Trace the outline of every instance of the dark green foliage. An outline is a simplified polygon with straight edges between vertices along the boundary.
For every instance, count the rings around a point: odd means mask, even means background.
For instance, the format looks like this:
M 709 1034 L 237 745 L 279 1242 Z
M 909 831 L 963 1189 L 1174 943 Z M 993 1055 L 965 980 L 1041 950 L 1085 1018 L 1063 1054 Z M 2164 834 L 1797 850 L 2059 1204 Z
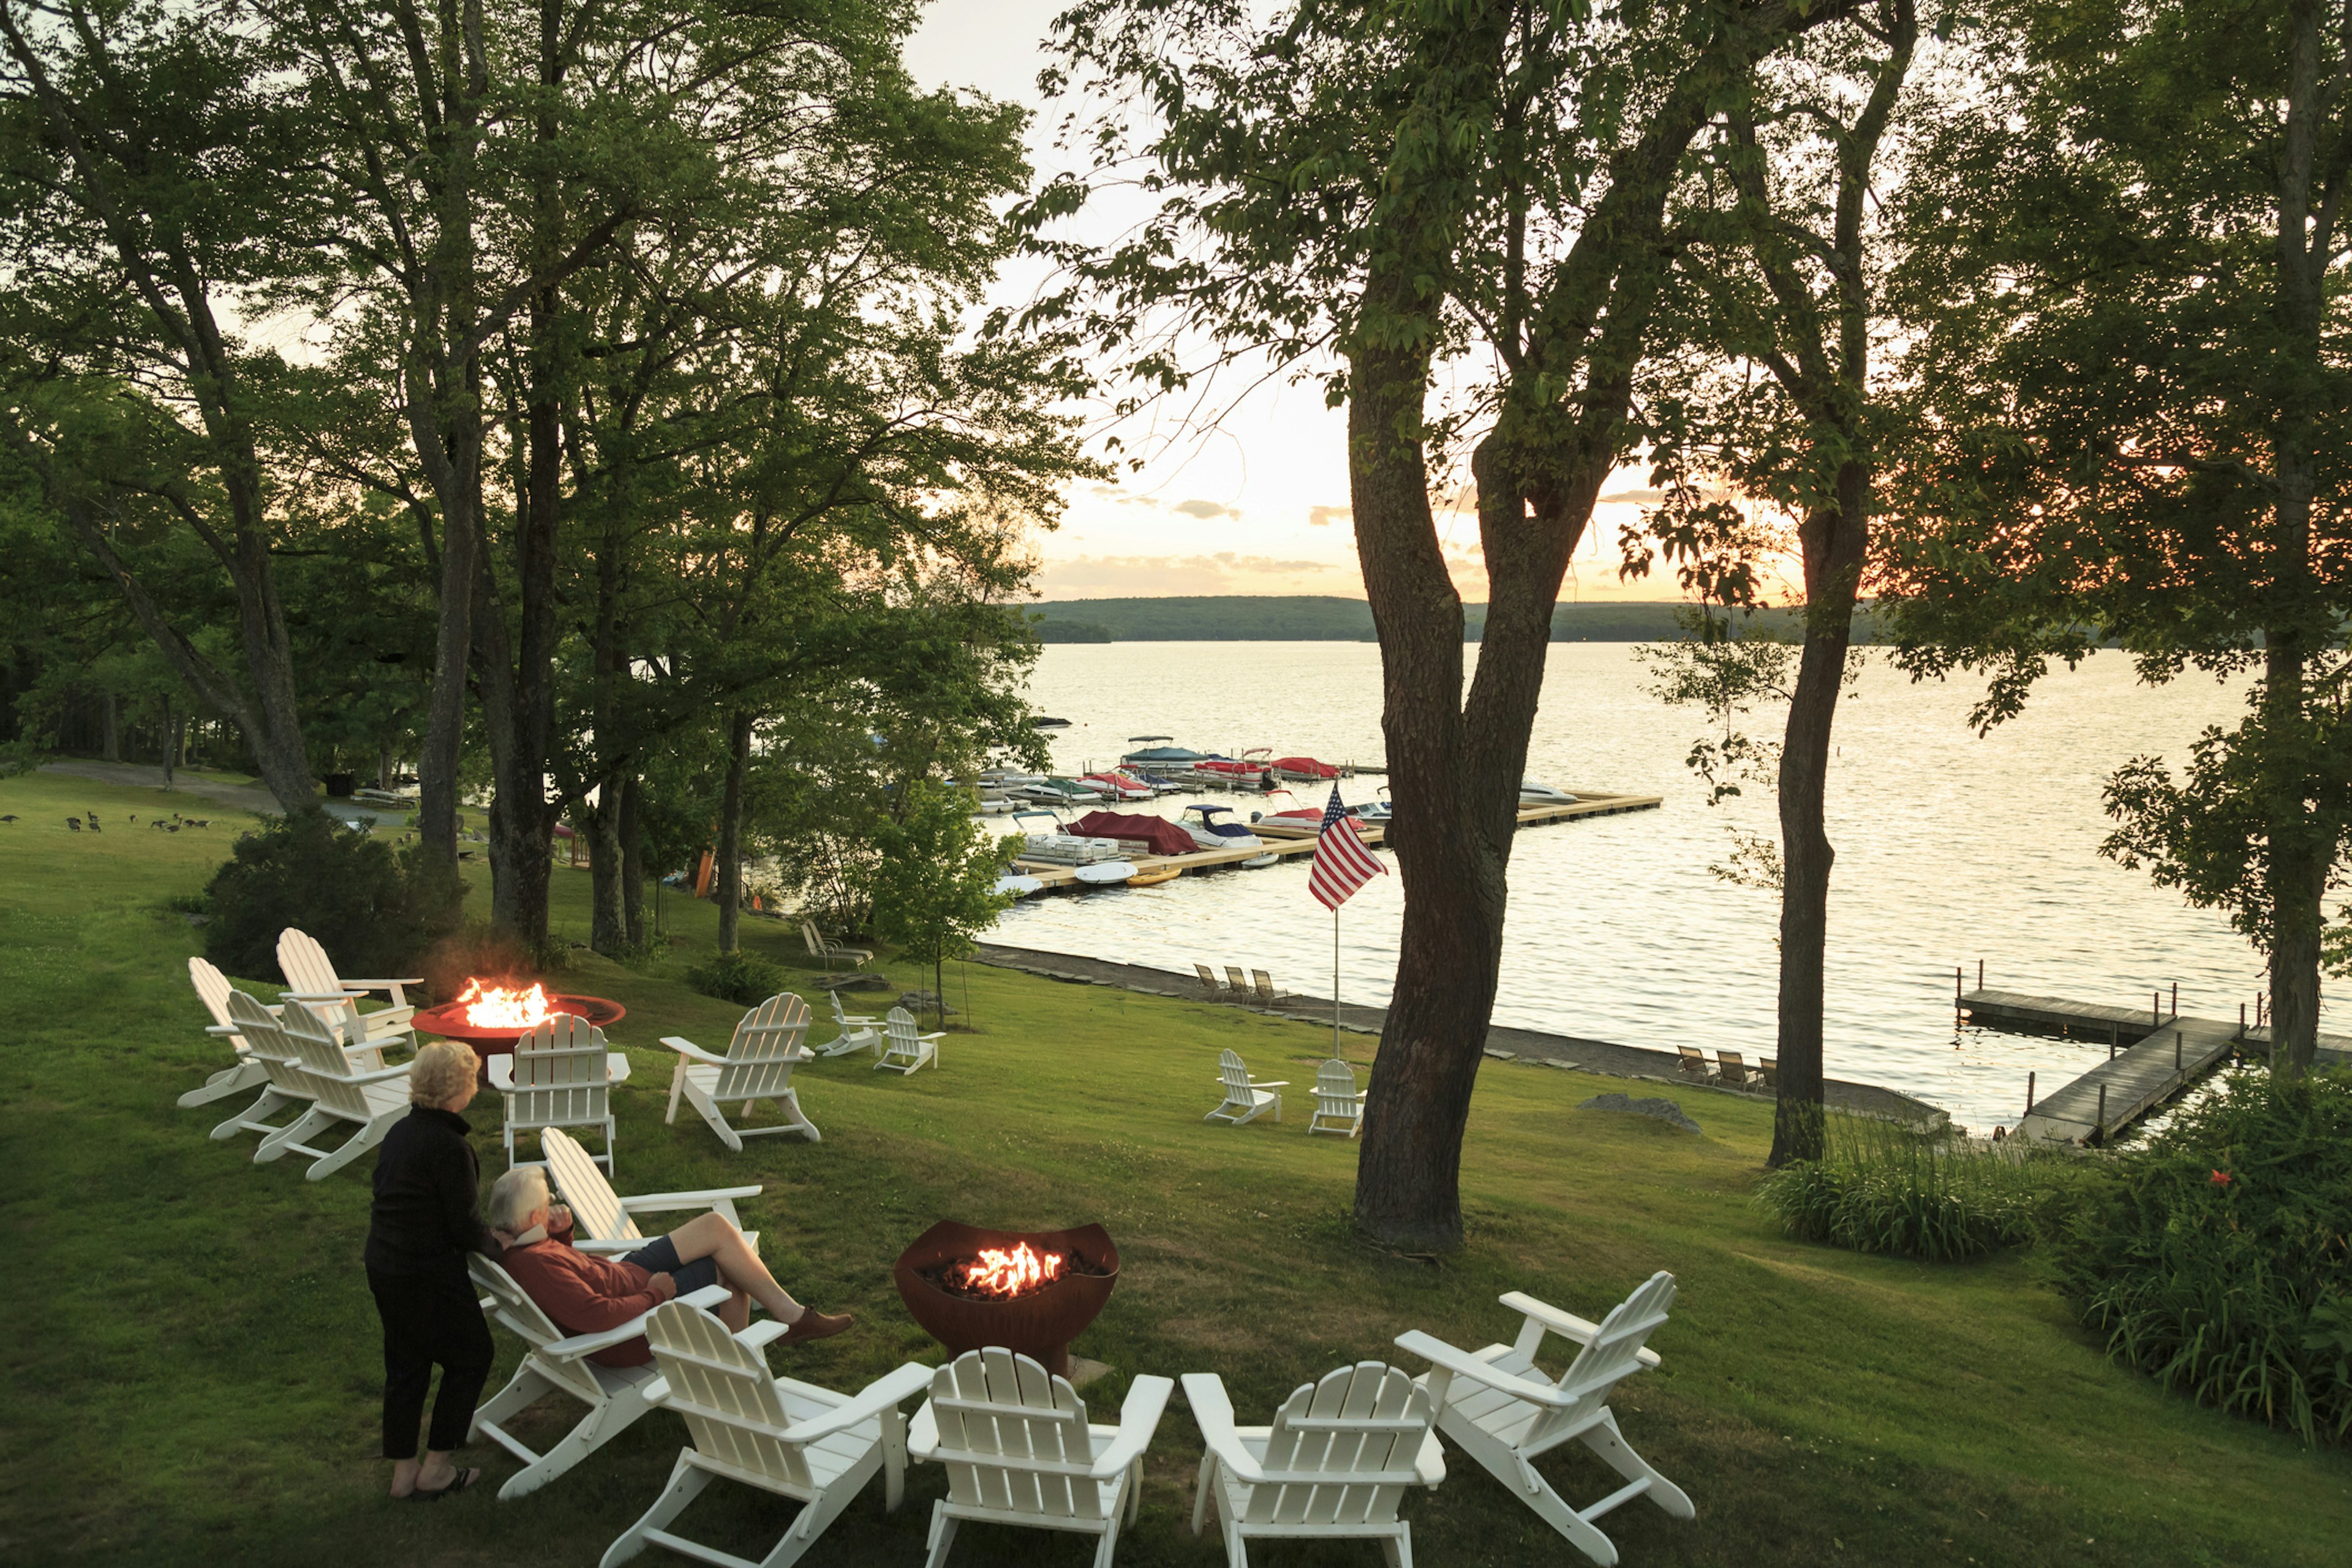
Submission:
M 1109 627 L 1094 622 L 1057 620 L 1037 617 L 1032 628 L 1036 638 L 1041 644 L 1078 643 L 1108 643 L 1114 640 Z
M 379 976 L 409 973 L 425 952 L 457 927 L 463 889 L 454 877 L 432 868 L 415 848 L 396 854 L 389 844 L 341 825 L 322 810 L 312 808 L 273 820 L 236 842 L 232 856 L 209 882 L 205 898 L 212 919 L 205 928 L 205 956 L 227 974 L 254 979 L 282 978 L 274 950 L 283 928 L 296 926 L 320 941 L 343 975 Z
M 2097 1164 L 2097 1175 L 2050 1230 L 2044 1247 L 2062 1292 L 2114 1356 L 2195 1400 L 2293 1430 L 2307 1441 L 2342 1442 L 2352 1430 L 2352 1073 L 2338 1069 L 2302 1080 L 2243 1071 L 2157 1136 Z
M 456 999 L 471 978 L 490 982 L 525 981 L 541 977 L 548 967 L 530 945 L 485 921 L 473 921 L 446 934 L 431 948 L 409 973 L 424 977 L 424 994 L 438 1004 Z
M 687 982 L 700 994 L 751 1007 L 782 991 L 785 984 L 785 973 L 775 965 L 740 949 L 715 953 L 709 960 L 688 968 Z
M 1792 1237 L 1866 1252 L 1889 1253 L 1931 1261 L 1960 1261 L 2032 1239 L 2038 1215 L 2067 1184 L 2074 1161 L 1976 1147 L 1946 1135 L 1924 1134 L 1876 1119 L 1835 1115 L 1828 1119 L 1827 1156 L 1821 1161 L 1795 1161 L 1770 1174 L 1758 1191 L 1758 1201 L 1779 1217 Z
M 169 911 L 187 915 L 200 915 L 207 912 L 208 903 L 206 896 L 202 893 L 177 893 L 167 896 L 162 902 L 162 907 Z
M 1040 642 L 1196 640 L 1374 640 L 1374 628 L 1367 601 L 1325 596 L 1225 595 L 1060 601 L 1034 606 L 1033 626 Z M 1550 641 L 1657 642 L 1683 640 L 1693 634 L 1676 619 L 1684 606 L 1672 601 L 1621 601 L 1556 605 Z M 1465 641 L 1481 641 L 1487 606 L 1474 603 L 1464 606 Z M 1783 609 L 1762 611 L 1759 619 L 1793 634 L 1802 626 Z M 1874 624 L 1865 610 L 1856 616 L 1854 643 L 1876 641 Z

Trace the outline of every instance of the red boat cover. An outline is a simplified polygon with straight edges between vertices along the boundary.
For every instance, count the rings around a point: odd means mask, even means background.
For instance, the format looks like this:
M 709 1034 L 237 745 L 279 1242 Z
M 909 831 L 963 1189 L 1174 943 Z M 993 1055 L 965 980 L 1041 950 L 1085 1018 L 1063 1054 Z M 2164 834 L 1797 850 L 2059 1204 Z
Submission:
M 1153 854 L 1180 855 L 1193 853 L 1200 847 L 1183 827 L 1161 816 L 1097 811 L 1072 822 L 1067 831 L 1076 836 L 1142 842 Z
M 1337 778 L 1339 771 L 1336 767 L 1307 757 L 1287 757 L 1276 759 L 1273 765 L 1279 770 L 1304 774 L 1319 779 Z

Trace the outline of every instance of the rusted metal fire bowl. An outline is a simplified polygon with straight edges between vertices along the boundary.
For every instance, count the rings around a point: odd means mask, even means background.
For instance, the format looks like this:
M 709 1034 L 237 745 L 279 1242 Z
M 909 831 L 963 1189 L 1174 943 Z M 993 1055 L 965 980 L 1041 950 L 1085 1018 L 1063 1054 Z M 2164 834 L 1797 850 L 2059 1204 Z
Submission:
M 487 1067 L 490 1056 L 511 1055 L 517 1037 L 528 1031 L 510 1026 L 479 1027 L 466 1022 L 467 1005 L 455 1003 L 416 1012 L 411 1022 L 419 1032 L 467 1043 L 482 1061 L 481 1082 L 488 1084 Z M 567 1013 L 585 1018 L 593 1027 L 605 1028 L 625 1016 L 625 1008 L 618 1003 L 600 997 L 565 994 L 548 995 L 550 1014 Z
M 1116 1245 L 1099 1224 L 1051 1232 L 1015 1233 L 941 1221 L 930 1227 L 901 1254 L 894 1271 L 898 1292 L 917 1322 L 953 1354 L 990 1346 L 1002 1346 L 1037 1360 L 1050 1371 L 1066 1377 L 1070 1370 L 1068 1345 L 1100 1313 L 1117 1282 L 1120 1258 Z M 941 1290 L 918 1271 L 971 1258 L 986 1248 L 1011 1249 L 1024 1242 L 1039 1253 L 1055 1252 L 1103 1273 L 1067 1272 L 1062 1279 L 1011 1299 L 965 1299 Z

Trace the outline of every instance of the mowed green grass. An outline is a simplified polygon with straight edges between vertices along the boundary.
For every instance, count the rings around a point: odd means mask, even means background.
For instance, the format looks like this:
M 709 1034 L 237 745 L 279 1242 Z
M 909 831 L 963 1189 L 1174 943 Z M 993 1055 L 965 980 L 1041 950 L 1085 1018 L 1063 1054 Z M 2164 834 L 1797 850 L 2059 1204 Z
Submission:
M 1328 1035 L 1253 1015 L 971 967 L 968 1018 L 936 1069 L 902 1080 L 854 1058 L 814 1063 L 796 1079 L 824 1142 L 765 1139 L 730 1155 L 690 1113 L 665 1127 L 669 1033 L 719 1048 L 740 1009 L 693 994 L 678 973 L 710 940 L 710 908 L 665 900 L 684 945 L 647 973 L 583 956 L 565 986 L 620 998 L 635 1079 L 618 1097 L 623 1191 L 764 1183 L 744 1212 L 782 1279 L 805 1300 L 860 1316 L 853 1332 L 773 1358 L 793 1375 L 850 1390 L 903 1359 L 937 1360 L 888 1282 L 897 1251 L 939 1216 L 1017 1227 L 1104 1222 L 1125 1256 L 1119 1289 L 1078 1349 L 1116 1369 L 1087 1395 L 1108 1415 L 1136 1373 L 1220 1372 L 1245 1419 L 1261 1421 L 1287 1389 L 1420 1326 L 1472 1347 L 1515 1331 L 1495 1297 L 1515 1288 L 1594 1317 L 1656 1268 L 1681 1280 L 1673 1321 L 1654 1338 L 1664 1366 L 1622 1385 L 1615 1404 L 1627 1436 L 1695 1498 L 1698 1520 L 1681 1522 L 1638 1500 L 1605 1521 L 1628 1564 L 2341 1564 L 2352 1532 L 2352 1458 L 2188 1406 L 2105 1362 L 2019 1258 L 1935 1268 L 1790 1243 L 1749 1201 L 1769 1139 L 1769 1108 L 1724 1095 L 1683 1094 L 1705 1135 L 1573 1108 L 1612 1080 L 1491 1060 L 1483 1069 L 1464 1159 L 1469 1246 L 1436 1268 L 1362 1247 L 1347 1225 L 1355 1147 L 1304 1134 L 1304 1095 L 1283 1125 L 1204 1126 L 1220 1047 L 1303 1090 Z M 173 1100 L 220 1063 L 184 971 L 201 935 L 162 900 L 200 889 L 241 824 L 235 813 L 152 793 L 37 775 L 1 783 L 0 933 L 0 1208 L 11 1241 L 0 1276 L 0 1562 L 590 1564 L 659 1489 L 684 1428 L 658 1412 L 567 1476 L 513 1504 L 484 1491 L 426 1508 L 389 1502 L 377 1447 L 380 1340 L 362 1268 L 369 1162 L 312 1184 L 298 1159 L 252 1165 L 253 1140 L 209 1141 L 228 1103 L 183 1112 Z M 1408 1503 L 1426 1564 L 1581 1562 L 1499 1484 L 1457 1456 L 1445 1486 Z M 1123 1564 L 1211 1563 L 1221 1549 L 1187 1532 L 1198 1437 L 1179 1399 L 1152 1447 L 1142 1521 L 1118 1548 Z M 918 1565 L 940 1474 L 919 1466 L 895 1516 L 869 1493 L 810 1552 L 810 1563 Z M 721 1483 L 687 1515 L 687 1529 L 756 1559 L 775 1542 L 792 1505 Z M 1078 1538 L 969 1527 L 954 1563 L 1079 1565 Z M 1543 1466 L 1580 1503 L 1611 1490 L 1613 1478 L 1577 1453 Z M 1373 1547 L 1312 1545 L 1256 1552 L 1270 1564 L 1371 1564 Z M 586 873 L 559 870 L 560 923 L 584 936 Z M 215 819 L 210 833 L 158 834 L 127 820 L 176 808 Z M 487 1176 L 499 1169 L 495 1098 L 473 1111 Z M 798 933 L 753 921 L 749 941 L 788 962 Z M 87 807 L 108 819 L 101 837 L 68 834 L 62 816 Z M 472 1452 L 495 1486 L 514 1466 L 489 1447 Z M 551 1406 L 532 1429 L 551 1440 L 571 1415 Z M 497 1388 L 516 1358 L 503 1333 Z

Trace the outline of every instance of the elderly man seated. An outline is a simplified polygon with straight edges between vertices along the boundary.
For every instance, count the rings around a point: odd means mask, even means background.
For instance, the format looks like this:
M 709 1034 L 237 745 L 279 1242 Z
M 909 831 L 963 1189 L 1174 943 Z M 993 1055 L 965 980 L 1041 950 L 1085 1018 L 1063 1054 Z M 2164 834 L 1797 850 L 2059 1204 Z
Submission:
M 617 1260 L 580 1252 L 572 1246 L 572 1217 L 567 1208 L 551 1205 L 544 1172 L 537 1167 L 518 1167 L 499 1177 L 490 1193 L 489 1222 L 507 1248 L 499 1262 L 533 1300 L 567 1335 L 594 1332 L 621 1325 L 679 1294 L 718 1283 L 735 1293 L 718 1314 L 732 1331 L 747 1326 L 752 1300 L 790 1328 L 781 1342 L 788 1345 L 829 1337 L 852 1326 L 850 1314 L 824 1314 L 798 1303 L 775 1279 L 741 1233 L 723 1215 L 709 1212 Z M 652 1360 L 648 1342 L 641 1336 L 593 1354 L 593 1360 L 612 1367 L 642 1366 Z

